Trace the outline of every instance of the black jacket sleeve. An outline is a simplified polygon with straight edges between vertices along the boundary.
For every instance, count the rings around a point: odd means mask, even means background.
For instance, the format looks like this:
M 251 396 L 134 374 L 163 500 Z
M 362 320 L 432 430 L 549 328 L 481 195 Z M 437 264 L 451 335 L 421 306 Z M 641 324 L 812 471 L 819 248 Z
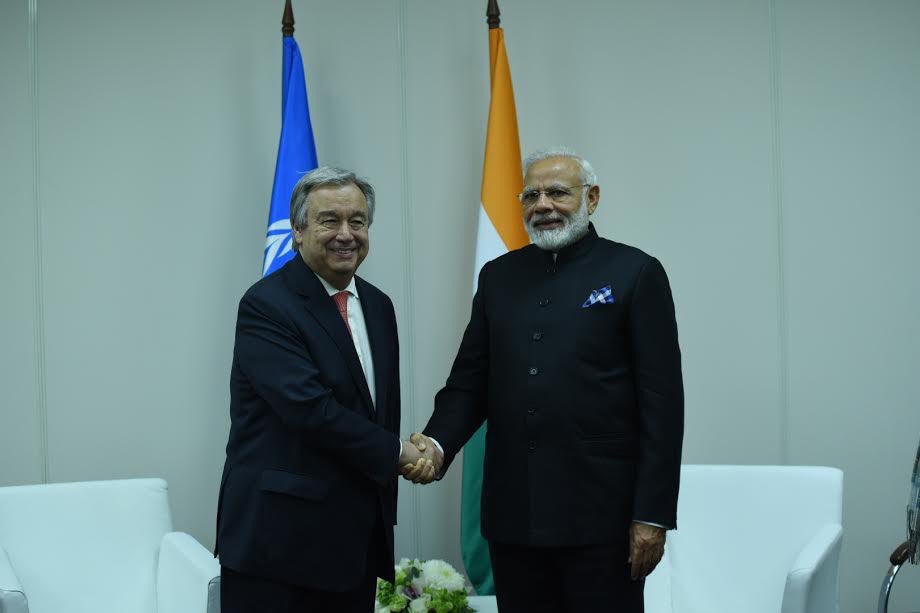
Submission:
M 639 425 L 639 447 L 634 512 L 633 519 L 676 528 L 676 509 L 679 485 L 684 416 L 684 402 L 680 353 L 673 300 L 666 273 L 658 260 L 653 258 L 641 269 L 630 307 L 630 328 L 636 384 Z
M 466 328 L 449 376 L 444 387 L 436 394 L 434 411 L 423 433 L 436 439 L 445 452 L 442 474 L 446 472 L 454 457 L 485 421 L 487 414 L 487 395 L 489 364 L 489 333 L 485 307 L 488 264 L 480 272 L 479 280 L 473 300 L 470 320 Z

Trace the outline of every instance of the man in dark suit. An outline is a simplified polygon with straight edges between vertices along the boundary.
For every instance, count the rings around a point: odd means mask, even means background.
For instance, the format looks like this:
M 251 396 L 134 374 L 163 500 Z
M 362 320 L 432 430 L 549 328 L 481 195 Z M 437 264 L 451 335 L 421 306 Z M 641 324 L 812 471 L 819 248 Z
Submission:
M 493 260 L 482 268 L 468 324 L 446 385 L 436 396 L 434 412 L 424 431 L 444 453 L 434 461 L 442 473 L 472 434 L 487 420 L 481 511 L 481 531 L 489 543 L 499 609 L 503 613 L 586 611 L 642 612 L 644 578 L 662 557 L 666 529 L 675 527 L 683 425 L 683 393 L 680 356 L 672 297 L 665 272 L 658 260 L 637 249 L 599 237 L 588 219 L 598 205 L 600 192 L 591 164 L 567 149 L 538 152 L 526 160 L 522 202 L 525 224 L 533 244 Z
M 370 184 L 347 171 L 324 166 L 305 175 L 296 185 L 291 201 L 291 227 L 297 255 L 280 270 L 256 282 L 240 301 L 231 376 L 231 426 L 219 498 L 216 548 L 222 566 L 221 600 L 224 613 L 326 611 L 365 613 L 373 609 L 376 576 L 393 579 L 393 527 L 396 519 L 397 467 L 413 464 L 416 478 L 430 478 L 434 471 L 413 445 L 399 441 L 400 403 L 397 330 L 393 306 L 387 295 L 354 274 L 369 251 L 368 229 L 374 214 L 374 192 Z

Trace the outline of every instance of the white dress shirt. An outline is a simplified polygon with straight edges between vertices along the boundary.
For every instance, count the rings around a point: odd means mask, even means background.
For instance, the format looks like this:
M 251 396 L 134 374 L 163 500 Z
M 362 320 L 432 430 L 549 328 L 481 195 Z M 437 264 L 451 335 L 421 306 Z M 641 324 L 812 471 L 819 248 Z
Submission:
M 364 316 L 354 278 L 354 276 L 344 290 L 339 290 L 331 285 L 319 275 L 314 272 L 330 297 L 342 291 L 348 292 L 346 306 L 348 322 L 354 346 L 361 364 L 374 406 L 376 409 L 376 393 L 374 369 L 371 350 Z M 402 455 L 403 443 L 401 439 L 397 461 Z
M 365 320 L 354 278 L 350 282 L 344 290 L 338 290 L 317 274 L 318 278 L 328 293 L 330 297 L 342 291 L 348 292 L 347 303 L 347 310 L 348 326 L 350 327 L 352 340 L 365 376 L 373 404 L 376 408 L 376 392 L 373 362 Z

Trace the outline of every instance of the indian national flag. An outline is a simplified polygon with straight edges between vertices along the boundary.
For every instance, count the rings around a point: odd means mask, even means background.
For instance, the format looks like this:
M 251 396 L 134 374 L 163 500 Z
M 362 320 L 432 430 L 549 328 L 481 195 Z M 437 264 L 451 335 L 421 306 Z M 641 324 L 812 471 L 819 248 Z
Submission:
M 507 252 L 527 245 L 530 241 L 523 226 L 522 209 L 517 196 L 522 190 L 522 169 L 518 131 L 511 76 L 504 43 L 504 34 L 502 28 L 491 28 L 489 32 L 490 54 L 491 94 L 485 152 L 473 284 L 475 292 L 479 271 L 485 263 Z M 495 594 L 487 544 L 480 533 L 480 506 L 486 423 L 464 447 L 461 522 L 461 546 L 464 563 L 471 582 L 479 594 Z

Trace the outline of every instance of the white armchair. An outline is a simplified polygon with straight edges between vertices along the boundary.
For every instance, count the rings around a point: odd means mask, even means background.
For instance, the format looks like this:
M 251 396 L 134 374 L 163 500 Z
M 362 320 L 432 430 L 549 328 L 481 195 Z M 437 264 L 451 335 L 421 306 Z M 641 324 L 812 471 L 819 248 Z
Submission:
M 669 532 L 665 557 L 646 582 L 646 613 L 838 613 L 838 563 L 842 534 L 842 473 L 839 469 L 819 467 L 686 465 L 682 469 L 677 531 Z
M 185 533 L 173 532 L 166 482 L 159 478 L 7 487 L 0 488 L 0 613 L 219 613 L 219 564 L 203 546 Z

